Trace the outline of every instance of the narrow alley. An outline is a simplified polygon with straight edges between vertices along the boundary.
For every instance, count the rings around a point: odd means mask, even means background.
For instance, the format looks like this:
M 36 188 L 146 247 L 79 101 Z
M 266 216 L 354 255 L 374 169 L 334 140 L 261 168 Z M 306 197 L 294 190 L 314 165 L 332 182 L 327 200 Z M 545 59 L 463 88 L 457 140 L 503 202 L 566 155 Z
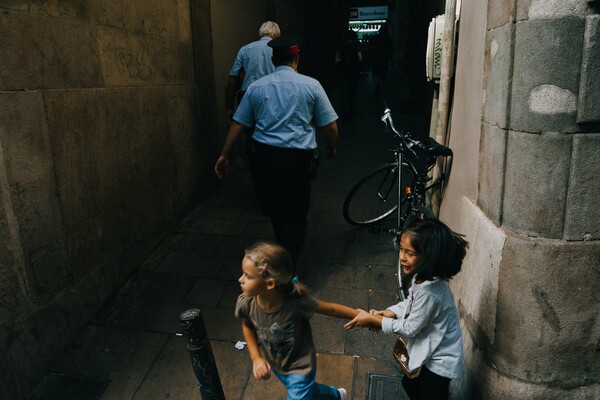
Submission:
M 240 264 L 244 248 L 259 239 L 273 240 L 270 220 L 258 212 L 248 170 L 242 167 L 221 185 L 217 192 L 199 204 L 145 261 L 127 283 L 70 343 L 53 364 L 47 385 L 60 378 L 78 391 L 77 400 L 96 399 L 101 392 L 100 400 L 175 399 L 200 398 L 186 346 L 186 338 L 176 335 L 182 332 L 178 316 L 185 310 L 199 307 L 203 316 L 225 395 L 228 400 L 282 398 L 286 390 L 277 380 L 258 381 L 253 378 L 251 364 L 246 350 L 237 350 L 234 345 L 243 339 L 240 321 L 235 318 L 233 312 L 239 289 Z M 346 193 L 359 178 L 388 159 L 394 140 L 379 119 L 383 110 L 383 98 L 374 94 L 371 76 L 363 74 L 360 84 L 358 115 L 352 122 L 339 124 L 338 157 L 334 160 L 323 160 L 313 190 L 306 242 L 299 263 L 299 276 L 321 299 L 363 308 L 383 308 L 396 302 L 395 266 L 396 258 L 391 236 L 385 233 L 374 234 L 366 229 L 352 227 L 344 221 L 341 210 Z M 350 399 L 366 399 L 370 383 L 380 379 L 393 379 L 384 386 L 389 395 L 404 396 L 399 383 L 400 370 L 396 368 L 391 357 L 395 337 L 365 330 L 344 331 L 344 321 L 316 315 L 312 322 L 318 353 L 317 380 L 348 389 Z M 405 87 L 398 79 L 398 70 L 390 70 L 385 96 L 393 110 L 399 127 L 410 129 L 419 115 L 400 114 L 397 102 L 403 99 Z M 339 100 L 334 89 L 331 98 L 334 108 Z M 40 392 L 43 381 L 31 398 Z M 367 380 L 373 373 L 376 379 Z

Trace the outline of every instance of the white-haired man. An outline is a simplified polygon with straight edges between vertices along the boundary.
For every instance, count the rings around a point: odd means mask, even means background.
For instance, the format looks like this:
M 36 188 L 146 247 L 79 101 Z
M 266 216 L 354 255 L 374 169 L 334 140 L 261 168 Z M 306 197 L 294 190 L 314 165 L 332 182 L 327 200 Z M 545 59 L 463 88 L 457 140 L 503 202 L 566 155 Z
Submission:
M 267 21 L 262 23 L 259 29 L 259 40 L 250 43 L 244 46 L 239 50 L 229 73 L 229 79 L 227 89 L 227 118 L 230 123 L 231 121 L 236 103 L 241 101 L 241 97 L 250 84 L 264 76 L 273 72 L 275 68 L 271 60 L 272 54 L 272 49 L 268 46 L 268 42 L 279 37 L 281 33 L 278 24 L 272 21 Z M 236 93 L 239 89 L 240 96 L 236 100 Z

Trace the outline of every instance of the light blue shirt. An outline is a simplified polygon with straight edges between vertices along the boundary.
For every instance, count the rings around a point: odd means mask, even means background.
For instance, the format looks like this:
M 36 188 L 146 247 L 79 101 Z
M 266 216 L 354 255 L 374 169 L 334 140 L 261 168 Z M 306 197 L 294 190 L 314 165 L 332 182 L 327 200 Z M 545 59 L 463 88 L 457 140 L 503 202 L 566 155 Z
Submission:
M 233 118 L 237 122 L 248 127 L 255 127 L 253 139 L 261 143 L 277 147 L 303 149 L 308 150 L 317 148 L 316 137 L 316 129 L 334 122 L 338 117 L 320 83 L 315 79 L 298 73 L 292 68 L 288 66 L 278 66 L 274 72 L 260 79 L 249 86 Z
M 231 76 L 239 76 L 241 69 L 244 69 L 244 79 L 241 86 L 241 90 L 245 92 L 250 84 L 264 76 L 272 73 L 275 69 L 271 59 L 272 55 L 272 48 L 266 44 L 272 39 L 269 37 L 264 37 L 259 40 L 248 44 L 242 47 L 238 52 L 229 74 Z
M 463 345 L 458 313 L 456 309 L 452 293 L 446 280 L 437 279 L 416 284 L 413 276 L 413 283 L 409 291 L 408 299 L 388 308 L 396 314 L 396 318 L 382 318 L 382 331 L 388 333 L 396 333 L 404 337 L 407 341 L 407 348 L 409 356 L 409 370 L 414 370 L 423 365 L 433 372 L 441 376 L 453 379 L 460 375 L 463 362 Z

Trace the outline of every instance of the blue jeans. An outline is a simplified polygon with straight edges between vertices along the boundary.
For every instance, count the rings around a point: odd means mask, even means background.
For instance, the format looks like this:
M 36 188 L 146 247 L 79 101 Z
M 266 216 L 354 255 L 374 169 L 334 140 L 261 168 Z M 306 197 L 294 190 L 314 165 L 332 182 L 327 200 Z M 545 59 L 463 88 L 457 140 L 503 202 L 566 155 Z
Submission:
M 285 375 L 281 374 L 276 371 L 272 370 L 280 381 L 287 387 L 287 400 L 336 400 L 340 398 L 337 388 L 328 385 L 317 383 L 315 380 L 315 371 L 312 375 L 304 376 L 295 374 Z

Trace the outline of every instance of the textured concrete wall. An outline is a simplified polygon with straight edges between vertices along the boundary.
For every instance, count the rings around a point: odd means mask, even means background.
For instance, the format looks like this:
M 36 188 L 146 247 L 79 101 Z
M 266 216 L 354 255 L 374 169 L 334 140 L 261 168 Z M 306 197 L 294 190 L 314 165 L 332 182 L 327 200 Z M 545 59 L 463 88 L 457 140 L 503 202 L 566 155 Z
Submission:
M 0 64 L 0 170 L 0 380 L 0 398 L 23 398 L 46 370 L 46 364 L 130 274 L 156 242 L 213 183 L 211 169 L 214 160 L 216 128 L 214 113 L 204 113 L 201 104 L 215 104 L 213 87 L 196 86 L 192 24 L 210 24 L 210 14 L 191 16 L 190 5 L 209 10 L 209 1 L 178 1 L 146 0 L 133 3 L 122 1 L 15 1 L 0 4 L 0 30 L 2 57 Z M 194 39 L 204 59 L 212 59 L 211 42 L 198 33 Z
M 600 212 L 595 200 L 600 196 L 600 119 L 597 114 L 598 84 L 597 10 L 578 0 L 506 0 L 488 3 L 486 14 L 477 14 L 474 10 L 484 7 L 479 1 L 463 1 L 463 10 L 469 9 L 472 17 L 482 16 L 483 22 L 462 16 L 457 65 L 456 87 L 452 120 L 451 141 L 460 135 L 478 143 L 478 155 L 461 151 L 455 158 L 449 187 L 443 204 L 441 217 L 467 236 L 471 246 L 462 271 L 452 282 L 462 320 L 466 360 L 464 375 L 452 385 L 455 399 L 600 399 L 600 363 L 597 354 L 600 338 L 597 288 L 600 283 Z M 457 165 L 470 165 L 478 159 L 476 195 L 451 187 L 468 183 L 469 175 L 456 177 Z M 481 126 L 466 125 L 460 120 L 474 111 L 464 109 L 474 97 L 481 100 Z M 480 66 L 484 69 L 480 89 L 460 81 L 475 76 Z M 480 48 L 482 37 L 485 45 L 482 67 L 473 61 L 472 48 Z

